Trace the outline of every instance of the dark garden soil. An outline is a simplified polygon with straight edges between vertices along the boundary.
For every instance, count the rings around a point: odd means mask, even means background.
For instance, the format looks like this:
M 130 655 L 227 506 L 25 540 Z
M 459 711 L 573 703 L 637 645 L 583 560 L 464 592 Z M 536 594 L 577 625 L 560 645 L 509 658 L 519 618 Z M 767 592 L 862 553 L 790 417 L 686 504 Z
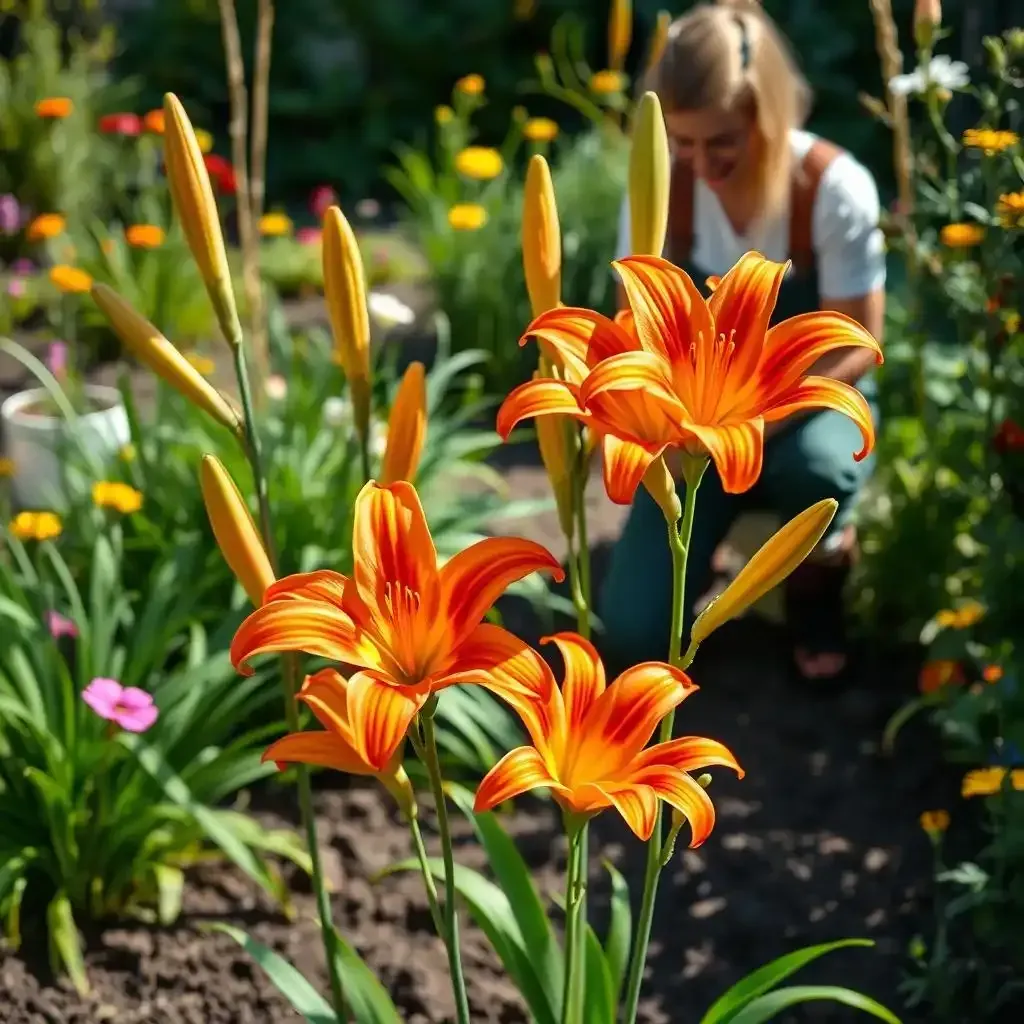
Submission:
M 717 771 L 711 790 L 718 812 L 718 826 L 700 851 L 680 850 L 663 877 L 643 1007 L 644 1021 L 692 1024 L 725 988 L 759 965 L 796 947 L 846 937 L 873 938 L 876 948 L 841 952 L 805 979 L 854 985 L 897 1009 L 908 941 L 927 924 L 931 852 L 916 819 L 925 808 L 948 806 L 953 793 L 941 774 L 933 741 L 923 725 L 906 728 L 896 758 L 879 753 L 878 739 L 889 714 L 914 692 L 914 652 L 869 651 L 856 681 L 840 694 L 813 693 L 787 679 L 785 642 L 778 628 L 756 617 L 726 626 L 703 646 L 691 673 L 702 688 L 679 714 L 681 729 L 727 742 L 747 771 L 744 781 Z M 232 922 L 290 958 L 323 991 L 327 991 L 308 882 L 292 871 L 297 920 L 289 922 L 235 871 L 214 865 L 191 873 L 180 921 L 170 929 L 118 924 L 88 932 L 87 964 L 94 993 L 83 999 L 48 975 L 40 919 L 28 921 L 26 944 L 19 954 L 0 952 L 0 1021 L 4 1024 L 157 1024 L 242 1024 L 298 1020 L 265 976 L 230 939 L 202 929 L 216 921 Z M 324 775 L 316 801 L 325 859 L 335 886 L 334 919 L 390 990 L 408 1024 L 449 1021 L 453 1016 L 443 946 L 435 937 L 417 876 L 373 878 L 376 872 L 412 851 L 383 790 Z M 465 927 L 464 954 L 475 1023 L 526 1022 L 525 1010 L 478 929 Z M 508 818 L 509 827 L 545 892 L 557 891 L 565 846 L 550 803 L 526 798 Z M 602 929 L 607 887 L 598 854 L 620 866 L 638 901 L 644 849 L 611 813 L 594 823 L 591 889 L 595 923 Z M 501 462 L 513 498 L 546 493 L 545 480 L 531 453 L 525 449 L 504 452 Z M 621 511 L 608 504 L 595 477 L 590 491 L 596 574 L 621 521 Z M 253 794 L 253 804 L 266 822 L 288 819 L 289 793 L 270 785 Z M 563 552 L 551 514 L 508 526 Z M 505 624 L 530 639 L 539 626 L 526 609 L 509 603 Z M 859 1015 L 822 1006 L 782 1020 L 853 1021 Z M 482 868 L 481 858 L 463 828 L 458 859 Z

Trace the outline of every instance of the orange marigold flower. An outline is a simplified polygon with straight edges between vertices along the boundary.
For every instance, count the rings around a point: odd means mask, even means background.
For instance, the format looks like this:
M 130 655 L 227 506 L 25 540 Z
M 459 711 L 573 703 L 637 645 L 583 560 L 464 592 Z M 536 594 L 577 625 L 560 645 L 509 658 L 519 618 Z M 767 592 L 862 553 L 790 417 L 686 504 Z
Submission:
M 984 238 L 985 232 L 984 227 L 978 224 L 966 223 L 954 223 L 943 226 L 940 232 L 941 243 L 950 248 L 969 248 L 979 245 Z
M 982 677 L 985 682 L 992 684 L 999 682 L 1004 677 L 1004 669 L 1000 666 L 996 664 L 989 664 L 983 668 Z
M 487 211 L 482 205 L 473 203 L 460 203 L 451 207 L 448 212 L 448 221 L 453 230 L 462 231 L 473 231 L 478 230 L 486 224 L 487 218 Z
M 1007 130 L 981 129 L 968 129 L 963 133 L 962 140 L 964 145 L 969 148 L 981 149 L 988 157 L 1018 144 L 1020 140 L 1019 135 L 1015 132 Z
M 697 688 L 685 673 L 669 665 L 650 661 L 627 670 L 608 686 L 603 665 L 593 645 L 575 633 L 561 633 L 547 639 L 558 647 L 565 663 L 565 678 L 561 690 L 547 681 L 551 671 L 545 667 L 531 689 L 549 693 L 549 700 L 517 708 L 534 744 L 510 751 L 485 777 L 476 792 L 475 809 L 482 812 L 534 788 L 548 788 L 556 802 L 569 812 L 587 817 L 614 806 L 639 838 L 646 841 L 653 832 L 659 799 L 686 816 L 692 831 L 690 847 L 698 847 L 712 831 L 715 817 L 713 804 L 702 786 L 687 773 L 717 764 L 744 774 L 729 750 L 717 741 L 696 736 L 676 739 L 644 749 L 661 720 Z
M 56 265 L 49 270 L 49 277 L 52 283 L 63 292 L 69 294 L 83 294 L 89 291 L 92 286 L 92 279 L 90 275 L 81 269 L 66 265 Z
M 529 141 L 546 142 L 554 140 L 559 133 L 559 126 L 557 122 L 549 118 L 541 117 L 534 117 L 527 120 L 523 127 L 523 134 Z
M 504 164 L 503 159 L 499 151 L 491 147 L 475 146 L 469 146 L 460 151 L 455 157 L 454 164 L 456 171 L 465 177 L 476 180 L 489 180 L 495 178 L 502 172 Z
M 143 119 L 143 126 L 145 131 L 154 134 L 164 134 L 165 128 L 165 116 L 163 108 L 155 108 L 147 113 Z
M 72 113 L 74 106 L 73 101 L 67 97 L 49 97 L 37 101 L 34 107 L 35 112 L 39 117 L 51 119 L 64 119 Z
M 1024 191 L 1002 194 L 996 205 L 996 212 L 1002 226 L 1008 229 L 1024 229 Z
M 874 446 L 874 429 L 868 405 L 859 390 L 830 378 L 806 375 L 809 368 L 828 351 L 853 346 L 867 348 L 883 359 L 877 341 L 851 318 L 836 312 L 811 312 L 768 326 L 787 266 L 748 252 L 723 279 L 707 301 L 685 272 L 657 256 L 632 256 L 613 263 L 622 279 L 631 308 L 613 321 L 593 310 L 563 306 L 539 315 L 529 326 L 519 344 L 534 335 L 562 366 L 567 380 L 541 379 L 522 384 L 507 397 L 498 413 L 497 430 L 505 438 L 523 418 L 553 414 L 572 415 L 602 435 L 606 490 L 613 501 L 628 505 L 647 469 L 669 448 L 711 455 L 727 493 L 744 493 L 756 483 L 762 467 L 764 425 L 814 407 L 843 411 L 860 427 L 864 445 L 854 457 L 862 460 Z
M 934 837 L 948 830 L 950 823 L 950 816 L 948 812 L 944 810 L 934 810 L 921 813 L 919 820 L 921 827 L 930 837 Z
M 479 74 L 474 73 L 461 77 L 455 84 L 455 90 L 466 95 L 476 96 L 482 94 L 485 88 L 485 79 Z
M 974 770 L 967 773 L 962 781 L 961 793 L 964 798 L 969 798 L 977 796 L 990 796 L 1000 792 L 1008 779 L 1012 790 L 1024 791 L 1024 769 L 1015 769 L 1010 771 L 1002 767 L 988 767 Z
M 165 239 L 165 232 L 160 226 L 149 224 L 136 224 L 128 227 L 125 232 L 125 236 L 129 245 L 138 248 L 152 249 L 161 246 Z
M 64 232 L 66 225 L 65 219 L 62 215 L 54 213 L 46 213 L 38 216 L 31 221 L 26 231 L 26 236 L 29 241 L 38 241 L 47 240 L 58 236 Z
M 352 576 L 324 570 L 287 576 L 267 588 L 263 604 L 240 625 L 231 645 L 232 662 L 247 675 L 252 657 L 271 652 L 300 651 L 365 671 L 361 694 L 367 706 L 388 700 L 395 716 L 413 700 L 420 706 L 436 690 L 459 683 L 479 683 L 516 705 L 549 697 L 529 689 L 542 675 L 540 655 L 506 630 L 481 620 L 508 585 L 538 570 L 548 570 L 560 581 L 565 576 L 557 560 L 542 546 L 521 538 L 493 537 L 479 541 L 438 567 L 436 551 L 416 489 L 404 480 L 385 486 L 370 480 L 358 494 L 354 510 Z M 392 700 L 394 687 L 406 701 Z
M 961 685 L 964 681 L 964 675 L 960 663 L 954 660 L 946 659 L 929 661 L 922 667 L 919 677 L 919 691 L 925 694 L 931 693 L 947 685 Z
M 16 515 L 9 525 L 10 532 L 20 540 L 29 540 L 42 541 L 54 539 L 61 535 L 63 528 L 62 519 L 58 514 L 47 511 L 22 511 Z
M 626 75 L 619 71 L 608 69 L 595 72 L 591 77 L 589 85 L 592 92 L 601 95 L 615 94 L 623 92 L 627 83 Z
M 939 612 L 936 616 L 936 621 L 939 625 L 947 628 L 964 629 L 971 627 L 981 620 L 985 613 L 985 606 L 975 600 L 968 600 L 955 609 L 946 609 Z
M 101 508 L 111 508 L 125 515 L 135 513 L 141 509 L 143 501 L 143 494 L 126 483 L 115 481 L 101 481 L 93 484 L 92 491 L 93 504 Z

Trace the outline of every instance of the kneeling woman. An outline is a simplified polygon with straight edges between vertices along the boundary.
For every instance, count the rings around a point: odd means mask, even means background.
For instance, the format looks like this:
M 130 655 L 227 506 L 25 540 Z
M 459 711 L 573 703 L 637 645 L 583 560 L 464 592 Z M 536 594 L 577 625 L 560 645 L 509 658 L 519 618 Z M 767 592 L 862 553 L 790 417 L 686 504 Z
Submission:
M 698 6 L 671 26 L 666 47 L 647 84 L 660 98 L 674 156 L 666 259 L 687 270 L 696 283 L 727 272 L 745 251 L 755 250 L 774 261 L 792 260 L 793 267 L 782 284 L 773 322 L 805 312 L 831 310 L 846 313 L 880 339 L 884 313 L 885 260 L 877 190 L 871 174 L 847 152 L 801 129 L 809 107 L 810 93 L 776 27 L 756 3 L 724 3 Z M 834 679 L 847 664 L 841 594 L 856 542 L 850 514 L 871 469 L 871 458 L 855 462 L 862 441 L 857 426 L 842 413 L 827 410 L 766 424 L 763 469 L 755 488 L 741 495 L 725 494 L 713 466 L 703 475 L 688 560 L 687 623 L 692 622 L 692 604 L 712 583 L 712 556 L 738 515 L 749 509 L 773 510 L 784 521 L 823 497 L 835 497 L 841 504 L 828 537 L 787 583 L 787 609 L 796 667 L 805 678 Z M 671 567 L 661 511 L 641 487 L 614 552 L 599 609 L 606 627 L 610 655 L 625 659 L 665 657 L 672 590 Z M 843 349 L 822 358 L 809 372 L 858 386 L 876 416 L 874 383 L 869 373 L 875 355 L 866 349 Z M 618 255 L 629 255 L 628 206 L 624 206 Z

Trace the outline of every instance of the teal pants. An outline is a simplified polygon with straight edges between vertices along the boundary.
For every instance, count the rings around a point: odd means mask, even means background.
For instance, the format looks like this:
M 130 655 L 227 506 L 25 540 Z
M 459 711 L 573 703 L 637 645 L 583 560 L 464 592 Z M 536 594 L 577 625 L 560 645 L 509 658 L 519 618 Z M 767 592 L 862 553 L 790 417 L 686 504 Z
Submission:
M 755 487 L 741 495 L 725 494 L 713 464 L 709 466 L 699 486 L 687 568 L 685 636 L 693 620 L 692 606 L 712 583 L 711 558 L 738 516 L 747 511 L 771 511 L 786 521 L 817 501 L 831 496 L 840 503 L 829 534 L 840 531 L 849 523 L 858 495 L 870 475 L 875 456 L 856 462 L 852 455 L 861 448 L 860 431 L 847 416 L 827 409 L 796 421 L 766 442 L 762 473 Z M 605 628 L 602 646 L 607 656 L 621 666 L 645 660 L 663 660 L 667 657 L 673 586 L 670 555 L 663 514 L 644 487 L 639 487 L 622 534 L 612 552 L 609 570 L 599 597 L 598 610 Z M 877 409 L 869 398 L 876 423 Z

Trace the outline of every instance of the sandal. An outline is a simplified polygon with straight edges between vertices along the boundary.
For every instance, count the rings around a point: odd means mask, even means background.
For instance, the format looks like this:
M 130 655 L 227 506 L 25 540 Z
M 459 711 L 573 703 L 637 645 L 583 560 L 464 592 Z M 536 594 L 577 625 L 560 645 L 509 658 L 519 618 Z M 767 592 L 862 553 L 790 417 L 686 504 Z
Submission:
M 785 613 L 790 639 L 793 671 L 800 682 L 810 685 L 833 687 L 840 684 L 849 675 L 851 660 L 845 618 L 844 589 L 851 567 L 851 559 L 847 558 L 841 562 L 832 564 L 802 563 L 787 579 L 784 590 Z M 810 658 L 823 655 L 839 655 L 845 660 L 838 671 L 819 675 L 809 674 L 800 663 L 797 650 Z

